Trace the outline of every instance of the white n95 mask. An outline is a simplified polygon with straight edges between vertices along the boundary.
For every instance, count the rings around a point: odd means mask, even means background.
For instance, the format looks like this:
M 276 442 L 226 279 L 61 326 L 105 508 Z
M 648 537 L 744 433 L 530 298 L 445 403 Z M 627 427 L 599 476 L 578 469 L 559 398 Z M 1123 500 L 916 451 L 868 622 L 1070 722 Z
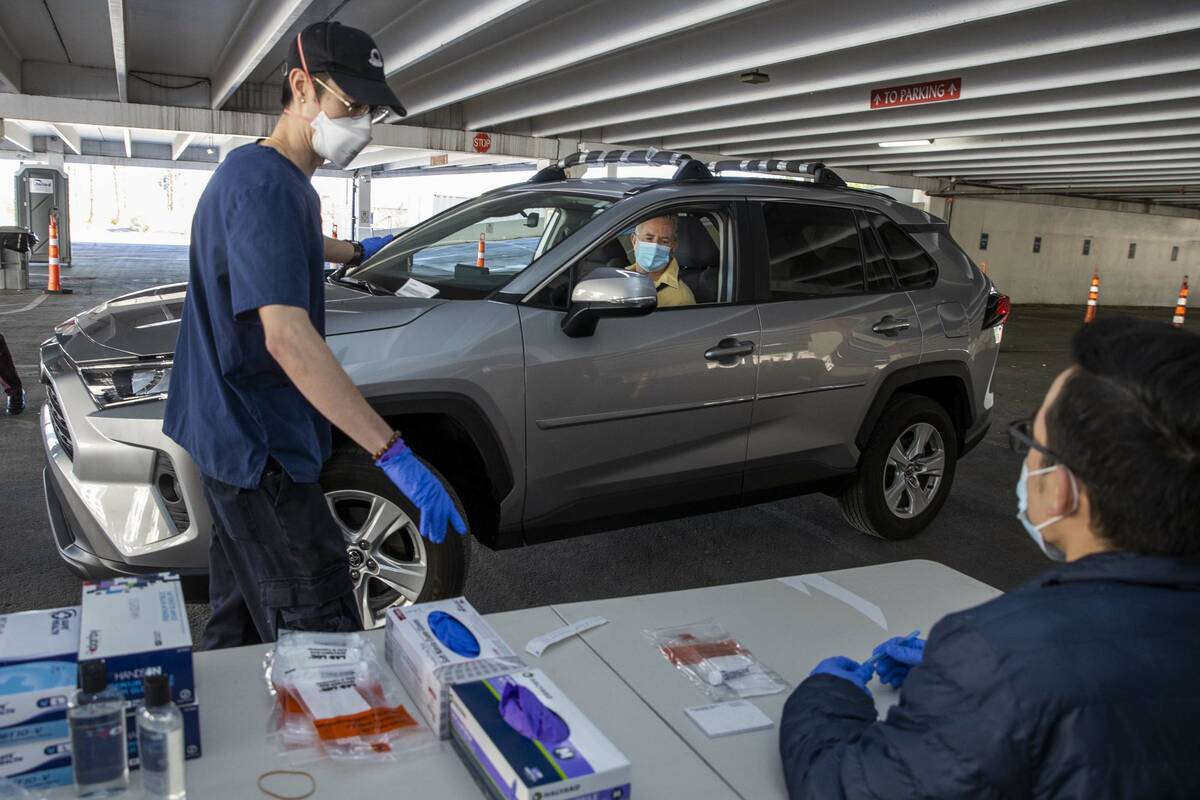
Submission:
M 358 117 L 329 118 L 323 110 L 310 123 L 314 131 L 312 142 L 312 147 L 315 153 L 344 170 L 370 142 L 372 137 L 370 114 L 365 114 Z

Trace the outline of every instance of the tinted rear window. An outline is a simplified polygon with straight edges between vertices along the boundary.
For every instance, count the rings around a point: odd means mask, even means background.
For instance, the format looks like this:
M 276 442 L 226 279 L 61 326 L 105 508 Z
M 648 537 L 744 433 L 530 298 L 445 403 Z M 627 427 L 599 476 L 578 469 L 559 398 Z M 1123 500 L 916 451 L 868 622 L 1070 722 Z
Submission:
M 870 220 L 891 262 L 901 287 L 905 289 L 921 289 L 933 286 L 937 279 L 937 266 L 931 257 L 910 237 L 902 231 L 900 227 L 882 215 L 872 213 Z

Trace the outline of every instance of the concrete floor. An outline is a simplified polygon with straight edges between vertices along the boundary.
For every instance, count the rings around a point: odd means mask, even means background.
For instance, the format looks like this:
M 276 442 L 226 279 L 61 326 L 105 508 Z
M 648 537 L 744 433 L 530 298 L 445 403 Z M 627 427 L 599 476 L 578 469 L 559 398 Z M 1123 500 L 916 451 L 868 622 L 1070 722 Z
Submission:
M 1005 422 L 1033 414 L 1052 378 L 1067 364 L 1069 339 L 1082 317 L 1081 307 L 1022 306 L 1015 311 L 1008 327 L 995 380 L 997 422 L 983 443 L 960 464 L 953 490 L 938 520 L 914 541 L 885 543 L 856 533 L 842 521 L 835 501 L 818 494 L 727 512 L 644 526 L 505 552 L 474 547 L 466 594 L 484 612 L 563 602 L 704 586 L 916 558 L 936 560 L 1003 590 L 1035 576 L 1047 563 L 1016 522 L 1013 488 L 1021 462 L 1006 448 Z M 58 322 L 103 300 L 135 289 L 186 279 L 186 247 L 79 244 L 74 245 L 75 265 L 64 271 L 64 285 L 77 291 L 70 296 L 0 293 L 0 332 L 6 337 L 29 394 L 29 413 L 15 418 L 0 416 L 0 550 L 5 554 L 0 575 L 0 613 L 77 603 L 79 582 L 60 562 L 50 538 L 41 491 L 42 450 L 37 429 L 37 411 L 45 398 L 37 372 L 37 347 Z M 1168 321 L 1171 309 L 1121 309 L 1125 313 Z M 191 609 L 195 627 L 204 620 L 204 608 Z M 30 280 L 44 286 L 44 272 Z M 1119 313 L 1102 307 L 1101 314 Z

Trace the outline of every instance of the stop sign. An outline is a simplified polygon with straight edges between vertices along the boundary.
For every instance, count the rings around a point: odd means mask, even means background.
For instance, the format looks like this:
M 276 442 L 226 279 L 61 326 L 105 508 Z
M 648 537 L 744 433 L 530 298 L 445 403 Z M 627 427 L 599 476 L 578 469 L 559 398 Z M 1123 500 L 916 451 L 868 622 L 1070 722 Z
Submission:
M 473 140 L 473 145 L 475 152 L 482 153 L 486 153 L 490 151 L 492 143 L 491 135 L 485 132 L 475 133 Z

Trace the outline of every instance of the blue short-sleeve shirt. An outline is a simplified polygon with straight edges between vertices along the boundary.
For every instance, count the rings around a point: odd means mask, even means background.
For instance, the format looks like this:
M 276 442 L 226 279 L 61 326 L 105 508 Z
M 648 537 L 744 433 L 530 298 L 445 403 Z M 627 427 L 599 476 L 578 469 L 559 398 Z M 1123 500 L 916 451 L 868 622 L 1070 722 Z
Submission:
M 275 458 L 297 483 L 315 483 L 330 452 L 330 425 L 300 393 L 267 350 L 257 310 L 266 305 L 286 305 L 305 309 L 318 333 L 324 334 L 323 239 L 320 222 L 320 200 L 306 175 L 275 149 L 254 143 L 234 150 L 214 173 L 197 206 L 192 225 L 187 293 L 181 319 L 163 430 L 192 456 L 203 473 L 222 482 L 245 488 L 257 487 L 268 458 Z

